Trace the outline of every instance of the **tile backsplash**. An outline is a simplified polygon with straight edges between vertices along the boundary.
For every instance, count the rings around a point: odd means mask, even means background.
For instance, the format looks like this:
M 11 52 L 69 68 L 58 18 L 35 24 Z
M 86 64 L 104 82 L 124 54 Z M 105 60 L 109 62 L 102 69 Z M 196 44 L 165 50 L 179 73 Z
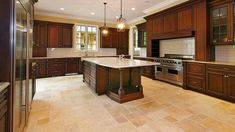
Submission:
M 216 46 L 215 51 L 215 55 L 216 61 L 227 62 L 235 62 L 235 46 L 231 46 L 229 45 L 227 46 Z
M 166 53 L 167 54 L 182 54 L 191 55 L 195 55 L 195 41 L 194 37 L 190 37 L 190 38 L 171 39 L 167 40 L 161 40 L 160 43 L 160 57 L 164 57 Z
M 85 52 L 78 51 L 76 48 L 48 48 L 47 51 L 47 57 L 71 57 L 84 56 L 85 54 Z M 94 51 L 88 52 L 88 55 L 91 56 L 115 56 L 116 54 L 116 50 L 115 48 L 111 48 L 103 49 L 105 48 L 101 48 L 97 51 Z

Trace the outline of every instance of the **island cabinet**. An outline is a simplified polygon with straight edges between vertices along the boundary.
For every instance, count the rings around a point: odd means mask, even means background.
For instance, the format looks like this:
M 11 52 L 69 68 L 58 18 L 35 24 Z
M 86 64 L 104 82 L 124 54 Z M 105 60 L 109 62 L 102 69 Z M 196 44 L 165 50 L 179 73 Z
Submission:
M 83 81 L 87 83 L 93 91 L 99 95 L 105 94 L 106 93 L 106 89 L 108 84 L 108 69 L 104 67 L 102 67 L 93 63 L 91 63 L 84 61 L 83 64 L 84 65 L 83 72 Z
M 48 22 L 44 21 L 39 21 L 35 20 L 34 22 L 34 26 L 33 28 L 34 32 L 33 36 L 34 34 L 33 40 L 34 38 L 33 49 L 33 57 L 46 57 L 47 55 L 47 26 Z
M 73 39 L 72 41 L 73 35 L 73 26 L 72 24 L 68 24 L 56 23 L 49 22 L 48 25 L 48 48 L 72 48 L 72 47 Z
M 0 92 L 0 128 L 1 132 L 8 132 L 8 125 L 7 127 L 8 123 L 8 119 L 9 121 L 8 116 L 8 111 L 7 113 L 8 109 L 7 93 L 7 89 L 6 89 Z
M 211 40 L 211 44 L 218 45 L 226 45 L 235 44 L 235 20 L 235 5 L 234 1 L 224 0 L 215 0 L 210 2 L 210 19 L 211 31 L 210 36 Z
M 48 59 L 47 62 L 47 76 L 49 77 L 60 76 L 64 76 L 65 74 L 65 59 L 63 58 L 61 59 Z

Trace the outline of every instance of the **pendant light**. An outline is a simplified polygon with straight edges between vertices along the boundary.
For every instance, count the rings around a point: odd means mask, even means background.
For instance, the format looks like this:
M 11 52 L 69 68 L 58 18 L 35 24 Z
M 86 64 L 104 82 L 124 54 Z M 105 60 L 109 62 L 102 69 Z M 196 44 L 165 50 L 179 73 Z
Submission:
M 108 30 L 106 22 L 106 9 L 107 3 L 104 3 L 104 26 L 102 28 L 102 33 L 104 36 L 108 35 Z
M 123 4 L 122 6 L 122 0 L 121 1 L 120 0 L 121 4 L 120 16 L 117 20 L 117 31 L 120 32 L 124 32 L 125 30 L 126 24 L 126 20 L 127 19 L 123 18 L 122 9 Z

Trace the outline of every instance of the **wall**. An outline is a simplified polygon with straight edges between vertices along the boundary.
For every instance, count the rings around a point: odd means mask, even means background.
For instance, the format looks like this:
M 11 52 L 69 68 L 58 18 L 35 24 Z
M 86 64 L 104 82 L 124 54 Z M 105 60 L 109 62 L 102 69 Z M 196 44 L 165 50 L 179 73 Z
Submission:
M 216 61 L 229 62 L 235 62 L 235 46 L 216 46 L 215 51 L 216 57 Z
M 160 43 L 160 57 L 164 57 L 165 54 L 182 54 L 191 55 L 195 55 L 195 40 L 192 36 L 191 38 L 172 39 L 168 40 L 161 40 Z
M 101 22 L 89 21 L 76 19 L 58 18 L 59 17 L 43 16 L 35 15 L 35 20 L 47 21 L 54 22 L 65 23 L 78 24 L 76 23 L 82 24 L 93 25 L 97 25 L 99 27 L 103 26 L 103 23 Z M 78 51 L 75 47 L 77 46 L 72 46 L 75 48 L 58 48 L 48 49 L 47 52 L 47 56 L 50 57 L 73 57 L 83 55 L 86 53 Z M 97 56 L 112 56 L 116 55 L 116 49 L 106 49 L 98 48 L 98 50 L 87 54 Z M 116 25 L 111 23 L 108 23 L 107 26 L 112 27 L 116 27 Z M 100 45 L 100 41 L 98 41 L 98 45 Z M 98 38 L 100 38 L 99 35 Z

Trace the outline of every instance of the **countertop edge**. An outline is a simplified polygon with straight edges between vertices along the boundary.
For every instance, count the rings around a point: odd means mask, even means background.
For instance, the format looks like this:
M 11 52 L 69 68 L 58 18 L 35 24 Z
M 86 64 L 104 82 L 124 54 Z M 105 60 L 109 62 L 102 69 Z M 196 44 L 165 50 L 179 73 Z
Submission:
M 4 91 L 10 84 L 9 82 L 0 82 L 0 92 Z
M 220 65 L 231 66 L 235 66 L 235 62 L 225 62 L 211 61 L 203 61 L 189 60 L 183 60 L 183 62 L 190 62 L 188 63 L 192 62 L 190 63 L 196 63 L 209 64 Z

